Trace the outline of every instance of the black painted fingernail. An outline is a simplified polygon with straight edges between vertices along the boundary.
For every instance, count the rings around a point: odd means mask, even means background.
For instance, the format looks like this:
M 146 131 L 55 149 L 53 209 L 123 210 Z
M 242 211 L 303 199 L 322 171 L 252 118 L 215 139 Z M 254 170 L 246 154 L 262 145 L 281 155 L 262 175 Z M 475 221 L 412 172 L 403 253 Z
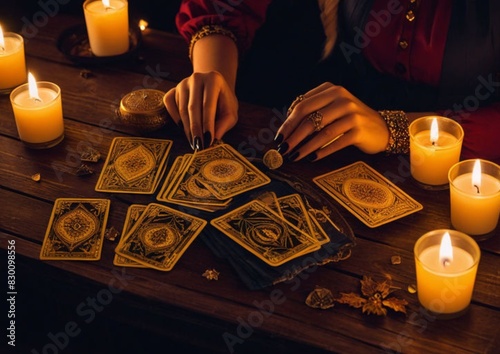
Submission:
M 306 156 L 306 159 L 311 162 L 315 161 L 317 159 L 317 155 L 316 152 L 314 152 L 310 153 L 310 154 Z
M 278 147 L 277 150 L 281 155 L 284 155 L 287 151 L 289 147 L 288 143 L 286 142 L 281 143 Z
M 300 152 L 296 151 L 294 152 L 288 156 L 288 160 L 292 162 L 296 160 L 299 155 L 299 153 Z
M 203 136 L 203 139 L 204 147 L 210 147 L 212 143 L 212 136 L 210 131 L 206 131 Z
M 201 150 L 202 148 L 202 143 L 200 137 L 196 136 L 195 136 L 193 140 L 193 142 L 192 146 L 193 146 L 195 150 Z
M 275 143 L 279 145 L 283 142 L 283 138 L 284 138 L 282 134 L 278 134 L 274 139 L 274 141 L 277 142 Z

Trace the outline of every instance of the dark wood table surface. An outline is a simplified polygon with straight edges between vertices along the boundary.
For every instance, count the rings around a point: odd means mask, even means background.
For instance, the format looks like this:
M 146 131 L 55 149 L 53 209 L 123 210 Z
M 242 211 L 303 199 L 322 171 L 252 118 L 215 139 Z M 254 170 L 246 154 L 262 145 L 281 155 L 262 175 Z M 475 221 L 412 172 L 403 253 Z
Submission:
M 364 155 L 350 148 L 317 163 L 302 162 L 284 165 L 283 169 L 311 183 L 313 177 L 363 159 L 423 205 L 423 210 L 377 228 L 369 228 L 332 200 L 355 234 L 357 243 L 349 259 L 307 271 L 293 281 L 256 291 L 248 290 L 229 263 L 215 256 L 200 239 L 195 240 L 171 272 L 162 272 L 150 269 L 122 268 L 113 265 L 115 242 L 105 241 L 100 261 L 40 261 L 39 254 L 55 198 L 110 198 L 111 208 L 108 224 L 121 231 L 128 205 L 156 201 L 154 196 L 102 193 L 94 191 L 102 161 L 94 166 L 98 173 L 82 178 L 75 174 L 82 149 L 90 146 L 106 154 L 114 137 L 139 135 L 115 120 L 114 111 L 124 94 L 139 88 L 153 88 L 166 91 L 190 72 L 186 45 L 177 35 L 148 29 L 142 33 L 142 43 L 137 55 L 125 61 L 98 65 L 81 64 L 68 59 L 57 47 L 57 40 L 63 31 L 83 21 L 80 17 L 57 15 L 26 41 L 26 53 L 28 69 L 37 74 L 37 79 L 56 83 L 61 87 L 65 122 L 65 139 L 53 149 L 29 150 L 19 140 L 8 95 L 0 96 L 0 225 L 2 259 L 2 282 L 7 283 L 7 241 L 15 240 L 16 264 L 16 348 L 6 345 L 6 336 L 2 335 L 2 348 L 20 353 L 147 353 L 157 348 L 169 354 L 197 348 L 198 352 L 235 353 L 372 353 L 393 352 L 416 353 L 498 353 L 500 342 L 500 227 L 488 241 L 479 242 L 482 253 L 470 310 L 459 319 L 437 320 L 420 307 L 416 294 L 407 291 L 408 285 L 416 283 L 413 245 L 422 234 L 434 229 L 450 228 L 449 191 L 428 192 L 418 188 L 410 178 L 408 160 L 406 156 Z M 330 289 L 336 297 L 342 292 L 360 292 L 360 280 L 366 275 L 378 280 L 389 276 L 397 290 L 392 295 L 408 301 L 406 314 L 389 310 L 387 316 L 368 315 L 341 303 L 325 311 L 305 306 L 306 296 L 317 286 Z M 224 139 L 247 156 L 259 156 L 272 145 L 271 139 L 283 115 L 283 107 L 263 107 L 241 103 L 239 124 Z M 144 136 L 161 137 L 173 140 L 172 154 L 179 155 L 191 150 L 176 125 L 170 124 L 161 130 Z M 209 267 L 220 271 L 219 281 L 209 281 L 201 275 Z M 267 303 L 278 290 L 283 299 L 267 310 L 260 309 L 259 304 Z M 401 256 L 401 264 L 393 265 L 390 260 L 394 255 Z M 30 176 L 41 173 L 41 180 L 35 183 Z M 5 312 L 2 328 L 6 329 L 9 323 Z

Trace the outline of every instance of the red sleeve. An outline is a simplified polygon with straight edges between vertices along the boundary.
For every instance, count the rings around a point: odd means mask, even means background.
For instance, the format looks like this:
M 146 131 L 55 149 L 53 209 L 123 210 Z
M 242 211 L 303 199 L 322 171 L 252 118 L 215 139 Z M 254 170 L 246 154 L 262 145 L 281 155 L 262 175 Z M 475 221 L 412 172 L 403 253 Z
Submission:
M 237 44 L 240 51 L 244 52 L 250 47 L 256 31 L 264 22 L 267 8 L 271 0 L 254 0 L 250 1 L 238 0 L 227 1 L 215 0 L 182 0 L 179 11 L 176 16 L 176 23 L 179 33 L 188 41 L 203 25 L 220 25 L 227 29 L 231 30 L 237 39 Z
M 472 112 L 463 111 L 458 113 L 447 115 L 459 122 L 464 130 L 464 139 L 462 149 L 462 159 L 482 158 L 500 164 L 500 102 L 496 102 L 491 105 Z

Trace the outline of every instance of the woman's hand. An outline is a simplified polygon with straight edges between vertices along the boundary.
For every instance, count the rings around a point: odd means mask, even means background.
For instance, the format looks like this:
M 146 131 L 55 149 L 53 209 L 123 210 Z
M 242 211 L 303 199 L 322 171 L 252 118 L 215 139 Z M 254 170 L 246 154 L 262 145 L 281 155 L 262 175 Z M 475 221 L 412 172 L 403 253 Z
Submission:
M 236 124 L 238 117 L 238 101 L 234 92 L 220 73 L 216 71 L 211 71 L 207 72 L 196 72 L 181 81 L 178 85 L 167 92 L 164 97 L 164 103 L 168 112 L 174 121 L 183 129 L 185 134 L 193 149 L 202 149 L 210 146 L 214 139 L 221 139 L 225 133 L 229 130 Z
M 324 83 L 301 96 L 291 105 L 287 119 L 279 129 L 276 136 L 276 140 L 279 144 L 279 151 L 292 161 L 296 161 L 306 157 L 313 162 L 353 144 L 365 153 L 373 154 L 384 151 L 388 145 L 389 137 L 389 131 L 385 122 L 378 112 L 367 106 L 344 88 L 330 83 Z

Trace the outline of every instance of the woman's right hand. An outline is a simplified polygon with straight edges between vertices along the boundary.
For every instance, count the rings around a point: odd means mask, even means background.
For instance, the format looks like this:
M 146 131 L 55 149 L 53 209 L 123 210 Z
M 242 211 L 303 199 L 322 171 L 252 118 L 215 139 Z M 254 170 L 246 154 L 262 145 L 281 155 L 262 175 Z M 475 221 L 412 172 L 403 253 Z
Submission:
M 238 100 L 233 90 L 228 84 L 223 75 L 216 71 L 195 72 L 180 82 L 166 93 L 163 99 L 168 112 L 176 124 L 182 128 L 193 150 L 206 148 L 210 146 L 214 139 L 219 139 L 237 123 L 238 117 Z

